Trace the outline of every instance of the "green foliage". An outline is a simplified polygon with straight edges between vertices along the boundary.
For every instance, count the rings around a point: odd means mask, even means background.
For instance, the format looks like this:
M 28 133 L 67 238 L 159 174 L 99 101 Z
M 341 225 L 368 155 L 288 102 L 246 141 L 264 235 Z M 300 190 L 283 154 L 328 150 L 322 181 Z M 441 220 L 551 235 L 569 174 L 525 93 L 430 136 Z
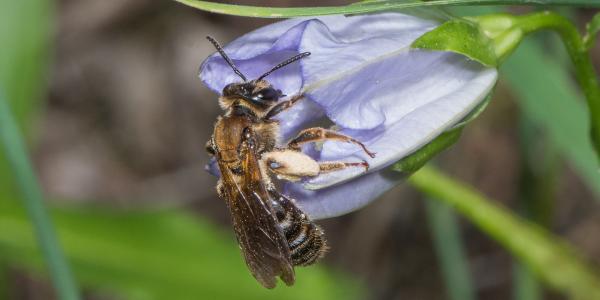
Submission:
M 476 24 L 460 19 L 455 19 L 444 23 L 435 29 L 425 34 L 413 42 L 412 47 L 431 50 L 450 51 L 462 54 L 484 65 L 492 67 L 497 65 L 496 53 L 493 44 L 492 40 L 485 35 Z
M 47 66 L 49 39 L 47 35 L 51 29 L 49 25 L 51 6 L 49 1 L 39 0 L 7 1 L 9 0 L 0 1 L 0 39 L 3 45 L 0 57 L 0 91 L 6 99 L 11 100 L 10 105 L 20 128 L 28 129 L 31 123 L 29 118 L 39 106 L 40 96 L 44 89 L 43 81 Z M 10 180 L 0 180 L 0 194 L 14 194 L 14 188 Z M 2 171 L 8 169 L 8 163 L 4 155 L 0 151 L 0 174 L 9 174 Z
M 591 140 L 596 152 L 596 166 L 600 157 L 600 84 L 590 58 L 589 50 L 586 46 L 585 38 L 580 35 L 573 23 L 564 17 L 556 13 L 548 11 L 544 11 L 521 16 L 515 16 L 507 14 L 498 14 L 472 18 L 480 23 L 485 32 L 491 33 L 497 46 L 497 54 L 501 62 L 516 49 L 526 35 L 544 30 L 548 30 L 557 33 L 561 38 L 574 66 L 575 75 L 580 86 L 586 97 L 589 113 Z M 504 32 L 497 32 L 500 27 L 504 27 Z M 593 32 L 593 23 L 590 27 Z
M 226 234 L 201 218 L 174 210 L 139 211 L 118 211 L 95 207 L 53 209 L 52 214 L 67 255 L 79 280 L 85 285 L 107 294 L 121 295 L 128 299 L 361 299 L 362 291 L 357 284 L 325 269 L 322 265 L 308 268 L 297 268 L 297 281 L 295 286 L 287 287 L 282 283 L 274 290 L 266 290 L 256 282 L 247 269 L 232 234 Z M 30 270 L 40 270 L 42 261 L 26 217 L 11 205 L 1 205 L 0 210 L 0 255 L 10 261 Z
M 403 0 L 379 0 L 361 1 L 345 6 L 319 7 L 265 7 L 218 3 L 214 2 L 197 0 L 174 0 L 194 8 L 214 13 L 251 17 L 268 18 L 287 18 L 305 16 L 312 16 L 338 14 L 357 14 L 420 7 L 476 5 L 563 5 L 596 7 L 600 7 L 600 2 L 592 0 L 539 0 L 535 1 L 527 0 L 433 0 L 429 1 Z
M 6 98 L 10 99 L 13 110 L 20 126 L 27 126 L 31 124 L 25 121 L 28 115 L 38 107 L 40 96 L 45 89 L 44 79 L 48 61 L 50 40 L 48 35 L 51 31 L 50 21 L 52 8 L 51 1 L 37 0 L 12 1 L 4 0 L 0 2 L 0 39 L 3 45 L 0 57 L 0 86 Z
M 542 280 L 552 287 L 564 293 L 573 299 L 600 299 L 600 274 L 586 262 L 565 242 L 554 236 L 535 224 L 517 217 L 511 212 L 469 187 L 444 175 L 432 167 L 425 166 L 408 179 L 411 184 L 432 198 L 442 201 L 450 205 L 480 229 L 499 243 L 537 275 Z
M 27 156 L 27 151 L 19 131 L 17 119 L 13 117 L 12 106 L 21 124 L 26 124 L 25 120 L 35 108 L 41 93 L 45 87 L 42 75 L 45 71 L 48 52 L 50 22 L 51 18 L 51 3 L 47 1 L 26 0 L 22 1 L 0 1 L 0 38 L 8 47 L 3 47 L 3 52 L 0 56 L 0 147 L 3 151 L 0 161 L 0 171 L 4 178 L 13 177 L 30 219 L 34 226 L 37 240 L 42 251 L 55 288 L 60 299 L 69 300 L 79 299 L 77 288 L 60 248 L 51 223 L 44 209 L 42 195 L 30 162 Z M 2 180 L 0 184 L 0 193 L 7 197 L 13 192 L 11 180 Z M 13 102 L 9 104 L 7 99 Z

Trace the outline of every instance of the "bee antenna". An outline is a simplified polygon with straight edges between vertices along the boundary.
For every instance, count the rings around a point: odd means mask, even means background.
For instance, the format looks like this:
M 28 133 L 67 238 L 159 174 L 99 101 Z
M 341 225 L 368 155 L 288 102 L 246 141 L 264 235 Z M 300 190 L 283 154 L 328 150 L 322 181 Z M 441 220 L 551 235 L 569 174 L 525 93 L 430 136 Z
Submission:
M 303 52 L 288 59 L 280 63 L 256 79 L 256 80 L 260 80 L 266 77 L 275 71 L 281 68 L 294 62 L 310 55 L 312 53 L 308 52 Z
M 235 65 L 233 62 L 227 55 L 224 51 L 222 47 L 215 39 L 210 36 L 206 36 L 207 39 L 213 44 L 216 49 L 224 59 L 237 75 L 243 79 L 243 81 L 247 81 L 247 79 Z

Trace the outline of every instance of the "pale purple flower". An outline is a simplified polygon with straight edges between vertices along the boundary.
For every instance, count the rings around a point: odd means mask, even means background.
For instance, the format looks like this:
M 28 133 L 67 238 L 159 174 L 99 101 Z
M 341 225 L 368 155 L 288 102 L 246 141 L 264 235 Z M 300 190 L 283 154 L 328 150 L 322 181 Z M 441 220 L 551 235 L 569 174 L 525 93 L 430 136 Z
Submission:
M 352 162 L 366 160 L 371 167 L 366 175 L 364 168 L 351 168 L 310 178 L 300 184 L 286 184 L 284 192 L 295 198 L 303 210 L 314 219 L 336 216 L 355 210 L 367 204 L 399 182 L 403 176 L 384 169 L 404 157 L 416 151 L 462 119 L 489 94 L 497 79 L 497 69 L 486 67 L 461 55 L 453 53 L 411 49 L 412 41 L 439 25 L 434 21 L 397 13 L 386 13 L 358 16 L 331 16 L 308 19 L 292 19 L 272 24 L 242 36 L 226 46 L 225 50 L 242 72 L 249 78 L 257 77 L 277 63 L 295 54 L 307 51 L 313 54 L 274 73 L 266 79 L 288 96 L 303 92 L 307 95 L 299 104 L 279 116 L 283 141 L 290 140 L 298 130 L 325 118 L 334 123 L 340 131 L 361 141 L 372 151 L 378 154 L 372 159 L 354 145 L 337 142 L 325 142 L 320 150 L 306 149 L 313 157 L 323 161 L 338 160 Z M 200 77 L 209 88 L 219 93 L 225 85 L 240 80 L 216 53 L 209 57 L 201 67 Z

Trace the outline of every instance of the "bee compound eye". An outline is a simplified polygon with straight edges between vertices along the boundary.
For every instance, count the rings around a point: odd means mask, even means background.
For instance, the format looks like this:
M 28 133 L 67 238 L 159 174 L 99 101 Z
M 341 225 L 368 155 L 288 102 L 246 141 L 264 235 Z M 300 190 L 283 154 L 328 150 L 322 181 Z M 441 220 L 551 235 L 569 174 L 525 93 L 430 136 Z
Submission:
M 225 96 L 231 96 L 235 94 L 235 84 L 231 83 L 232 84 L 227 84 L 223 89 L 222 94 Z

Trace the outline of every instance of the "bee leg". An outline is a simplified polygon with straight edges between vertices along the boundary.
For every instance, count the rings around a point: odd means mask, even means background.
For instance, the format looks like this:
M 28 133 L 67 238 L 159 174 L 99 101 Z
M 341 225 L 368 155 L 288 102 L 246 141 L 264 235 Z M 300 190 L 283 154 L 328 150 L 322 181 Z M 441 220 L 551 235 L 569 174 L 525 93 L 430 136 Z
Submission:
M 205 146 L 206 148 L 207 153 L 212 156 L 214 156 L 216 153 L 214 144 L 212 138 L 207 141 Z
M 369 165 L 366 161 L 360 162 L 342 162 L 336 161 L 319 163 L 310 157 L 301 152 L 289 149 L 285 150 L 275 151 L 264 153 L 261 159 L 264 169 L 268 169 L 280 179 L 295 182 L 300 180 L 305 177 L 314 177 L 322 173 L 337 171 L 350 167 L 363 167 L 368 171 Z
M 375 153 L 369 151 L 364 144 L 357 140 L 349 136 L 339 133 L 335 131 L 317 127 L 302 130 L 296 137 L 287 144 L 288 149 L 296 150 L 300 150 L 300 145 L 307 143 L 330 140 L 335 140 L 345 142 L 353 143 L 361 147 L 366 154 L 373 158 L 375 157 Z
M 216 188 L 218 197 L 221 199 L 226 199 L 226 194 L 225 187 L 222 181 L 223 180 L 218 180 Z
M 303 153 L 293 150 L 283 149 L 285 150 L 280 150 L 263 153 L 261 159 L 262 164 L 279 179 L 295 182 L 300 180 L 304 177 L 311 177 L 319 175 L 320 169 L 319 164 L 315 160 Z
M 304 94 L 298 94 L 291 97 L 290 100 L 285 101 L 278 104 L 271 108 L 269 112 L 265 115 L 264 119 L 269 119 L 273 117 L 287 109 L 291 107 L 304 97 Z
M 325 173 L 337 171 L 342 170 L 349 167 L 364 167 L 367 172 L 370 166 L 366 161 L 358 162 L 345 162 L 335 161 L 331 161 L 329 162 L 323 162 L 319 163 L 320 171 L 320 173 Z

